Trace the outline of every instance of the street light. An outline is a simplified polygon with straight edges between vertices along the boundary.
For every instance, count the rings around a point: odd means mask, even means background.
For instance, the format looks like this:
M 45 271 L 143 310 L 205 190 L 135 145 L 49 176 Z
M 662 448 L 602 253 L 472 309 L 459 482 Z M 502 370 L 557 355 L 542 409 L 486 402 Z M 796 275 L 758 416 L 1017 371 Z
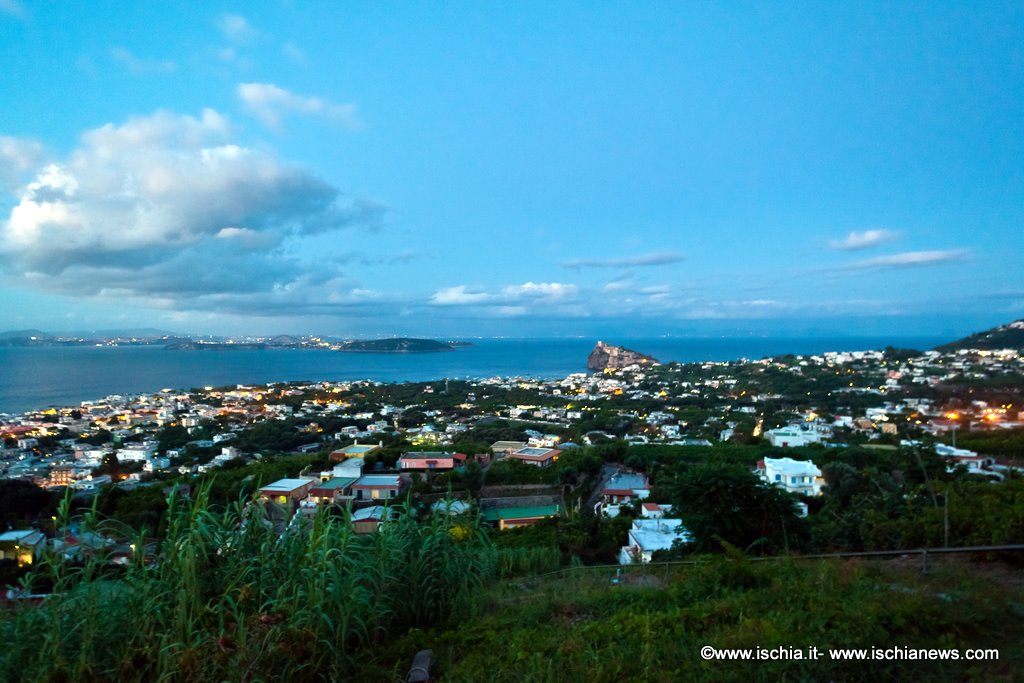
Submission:
M 955 412 L 951 412 L 946 415 L 946 417 L 953 422 L 951 429 L 952 429 L 952 447 L 956 449 L 956 432 L 959 426 L 958 419 L 959 421 L 960 415 Z

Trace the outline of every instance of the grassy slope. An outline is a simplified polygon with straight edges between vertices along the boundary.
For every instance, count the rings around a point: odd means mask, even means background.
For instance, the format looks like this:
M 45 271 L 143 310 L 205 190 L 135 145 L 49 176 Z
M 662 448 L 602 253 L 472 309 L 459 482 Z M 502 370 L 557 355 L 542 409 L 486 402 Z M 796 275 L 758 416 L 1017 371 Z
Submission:
M 489 681 L 872 680 L 1013 680 L 1024 664 L 1024 578 L 1019 570 L 999 565 L 944 564 L 923 577 L 916 561 L 765 563 L 715 561 L 705 566 L 678 568 L 667 576 L 662 569 L 636 576 L 614 588 L 607 575 L 588 569 L 557 581 L 503 582 L 479 603 L 476 616 L 455 626 L 414 631 L 378 650 L 362 667 L 359 680 L 401 680 L 415 651 L 429 647 L 435 651 L 438 679 L 450 681 Z M 939 662 L 885 661 L 852 663 L 832 662 L 827 654 L 815 661 L 702 661 L 699 652 L 703 644 L 721 648 L 762 647 L 855 647 L 1000 648 L 999 662 Z

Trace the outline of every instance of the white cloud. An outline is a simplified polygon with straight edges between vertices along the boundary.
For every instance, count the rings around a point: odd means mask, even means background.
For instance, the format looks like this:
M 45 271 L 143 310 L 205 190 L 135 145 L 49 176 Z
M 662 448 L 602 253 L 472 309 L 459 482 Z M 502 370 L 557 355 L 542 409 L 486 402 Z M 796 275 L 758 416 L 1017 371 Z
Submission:
M 217 239 L 228 241 L 236 248 L 260 250 L 270 249 L 281 243 L 282 236 L 272 232 L 263 232 L 246 228 L 229 226 L 221 229 L 213 236 Z
M 6 275 L 34 288 L 76 296 L 117 296 L 149 301 L 157 305 L 214 310 L 216 306 L 254 306 L 253 314 L 261 314 L 261 305 L 276 310 L 286 302 L 295 306 L 353 288 L 336 270 L 300 263 L 278 248 L 290 240 L 378 219 L 384 208 L 365 199 L 364 204 L 340 205 L 338 190 L 303 169 L 283 163 L 269 153 L 234 144 L 228 119 L 210 109 L 197 118 L 163 111 L 118 125 L 109 124 L 82 134 L 80 145 L 65 158 L 43 162 L 34 157 L 32 144 L 6 139 L 0 147 L 11 158 L 37 159 L 32 181 L 21 187 L 8 217 L 0 222 L 0 262 Z
M 272 129 L 280 129 L 285 115 L 291 113 L 321 116 L 337 124 L 350 129 L 358 128 L 360 124 L 356 117 L 356 107 L 351 104 L 334 104 L 317 97 L 300 96 L 273 84 L 267 83 L 241 83 L 236 90 L 246 109 L 268 127 Z
M 502 291 L 507 299 L 534 298 L 561 299 L 575 296 L 578 292 L 578 286 L 571 284 L 566 284 L 554 282 L 550 283 L 535 283 L 531 281 L 520 285 L 505 287 Z
M 666 265 L 683 261 L 683 256 L 676 252 L 655 252 L 632 257 L 605 259 L 581 259 L 564 262 L 561 266 L 572 269 L 585 268 L 619 268 Z
M 847 270 L 894 269 L 918 267 L 953 262 L 964 261 L 970 252 L 963 250 L 931 250 L 923 251 L 907 252 L 883 256 L 862 260 L 845 266 L 840 269 Z
M 164 60 L 144 59 L 140 58 L 125 48 L 119 47 L 112 47 L 109 52 L 112 58 L 123 66 L 130 72 L 134 74 L 151 74 L 170 73 L 176 70 L 176 62 L 169 60 Z
M 829 242 L 829 246 L 834 249 L 848 251 L 852 251 L 865 249 L 898 239 L 902 235 L 899 232 L 885 229 L 872 229 L 860 232 L 852 231 L 844 238 L 840 240 L 833 240 Z
M 233 14 L 223 14 L 218 18 L 216 23 L 224 38 L 229 42 L 238 45 L 243 45 L 248 44 L 254 41 L 258 35 L 258 31 L 250 25 L 247 19 L 241 15 Z
M 487 302 L 493 299 L 493 296 L 484 292 L 476 292 L 470 291 L 466 285 L 460 285 L 436 291 L 430 298 L 430 303 L 436 305 L 442 306 L 479 304 Z
M 37 142 L 9 137 L 0 136 L 0 190 L 17 187 L 21 181 L 26 172 L 35 167 L 43 156 L 43 146 Z
M 577 297 L 579 290 L 576 285 L 553 282 L 547 283 L 535 283 L 531 281 L 522 284 L 505 286 L 496 293 L 471 288 L 465 284 L 435 291 L 429 300 L 430 304 L 437 306 L 485 306 L 513 308 L 517 305 L 530 303 L 544 305 L 564 303 Z

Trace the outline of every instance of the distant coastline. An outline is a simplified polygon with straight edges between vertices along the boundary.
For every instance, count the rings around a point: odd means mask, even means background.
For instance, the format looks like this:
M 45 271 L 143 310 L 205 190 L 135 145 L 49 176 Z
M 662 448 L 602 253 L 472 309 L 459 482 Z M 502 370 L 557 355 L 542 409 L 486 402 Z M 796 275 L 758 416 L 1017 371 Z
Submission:
M 96 345 L 13 347 L 0 347 L 0 413 L 15 413 L 52 406 L 71 406 L 110 395 L 155 392 L 161 389 L 298 381 L 340 381 L 417 382 L 444 379 L 479 379 L 499 376 L 551 379 L 586 371 L 586 361 L 596 338 L 564 339 L 479 339 L 470 346 L 459 346 L 458 353 L 324 353 L 324 347 L 248 347 L 214 348 L 204 346 L 204 351 L 167 350 L 157 345 Z M 831 351 L 896 347 L 926 349 L 948 341 L 948 337 L 874 337 L 793 338 L 623 338 L 619 341 L 658 358 L 662 363 L 724 361 L 788 354 L 812 354 Z

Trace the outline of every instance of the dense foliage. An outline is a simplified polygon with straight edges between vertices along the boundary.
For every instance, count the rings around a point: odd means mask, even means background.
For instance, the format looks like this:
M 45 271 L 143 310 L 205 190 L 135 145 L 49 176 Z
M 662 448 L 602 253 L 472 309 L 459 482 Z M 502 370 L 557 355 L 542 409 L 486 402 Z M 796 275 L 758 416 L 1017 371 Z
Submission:
M 221 509 L 209 504 L 207 490 L 200 490 L 193 504 L 171 497 L 167 531 L 154 561 L 146 563 L 140 551 L 123 570 L 115 571 L 102 551 L 79 565 L 52 553 L 25 581 L 26 585 L 52 588 L 52 595 L 39 607 L 31 606 L 5 611 L 0 622 L 0 680 L 42 681 L 265 680 L 341 680 L 352 673 L 363 649 L 392 633 L 440 623 L 466 612 L 477 589 L 496 574 L 496 550 L 475 523 L 439 515 L 424 523 L 403 512 L 379 534 L 356 536 L 347 522 L 322 515 L 305 525 L 293 522 L 280 534 L 260 507 L 243 502 Z M 94 514 L 87 526 L 109 532 Z M 67 505 L 63 506 L 60 523 L 66 523 Z
M 806 545 L 806 528 L 797 511 L 794 497 L 778 487 L 766 483 L 743 467 L 711 464 L 691 468 L 676 480 L 673 503 L 673 509 L 680 517 L 692 537 L 690 548 L 700 552 L 718 552 L 726 544 L 769 554 L 799 550 Z

